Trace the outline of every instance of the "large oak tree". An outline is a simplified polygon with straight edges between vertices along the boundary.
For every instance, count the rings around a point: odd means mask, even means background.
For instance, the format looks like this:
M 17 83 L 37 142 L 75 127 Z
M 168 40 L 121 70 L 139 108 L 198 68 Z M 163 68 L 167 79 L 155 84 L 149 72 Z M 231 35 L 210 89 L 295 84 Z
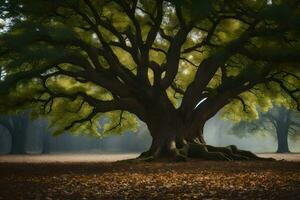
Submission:
M 4 24 L 1 39 L 1 65 L 5 75 L 0 83 L 1 93 L 1 111 L 5 113 L 8 109 L 20 109 L 31 106 L 46 113 L 57 133 L 67 130 L 104 135 L 110 132 L 116 132 L 136 126 L 137 118 L 146 123 L 153 139 L 150 149 L 142 154 L 141 158 L 149 159 L 165 157 L 180 159 L 190 157 L 227 160 L 257 158 L 253 153 L 239 150 L 233 146 L 226 148 L 216 148 L 205 144 L 203 137 L 203 127 L 205 122 L 225 107 L 231 117 L 245 112 L 249 118 L 257 116 L 256 105 L 267 108 L 271 106 L 270 99 L 286 99 L 299 111 L 299 77 L 300 45 L 299 41 L 300 15 L 300 3 L 296 0 L 276 0 L 272 1 L 262 0 L 217 0 L 88 0 L 6 0 L 0 4 Z M 104 127 L 98 122 L 101 118 L 107 122 Z

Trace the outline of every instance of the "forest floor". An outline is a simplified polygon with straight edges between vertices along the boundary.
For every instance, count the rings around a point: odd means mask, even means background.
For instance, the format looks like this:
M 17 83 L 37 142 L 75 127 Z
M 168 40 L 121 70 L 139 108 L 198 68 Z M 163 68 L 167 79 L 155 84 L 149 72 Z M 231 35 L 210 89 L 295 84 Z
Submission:
M 39 154 L 15 155 L 0 155 L 0 163 L 55 163 L 59 162 L 63 163 L 86 162 L 113 162 L 122 160 L 131 159 L 138 157 L 140 155 L 137 153 L 115 153 L 112 152 L 103 154 L 95 153 L 53 153 L 45 155 Z M 261 157 L 270 157 L 274 158 L 278 160 L 293 161 L 300 161 L 300 153 L 259 153 L 258 155 Z
M 58 160 L 50 162 L 10 162 L 4 160 L 5 156 L 0 156 L 0 200 L 17 200 L 21 199 L 36 200 L 61 200 L 59 199 L 74 200 L 111 199 L 289 199 L 300 199 L 300 162 L 295 158 L 293 162 L 287 161 L 268 162 L 260 161 L 236 162 L 238 161 L 228 162 L 198 161 L 193 160 L 183 163 L 139 163 L 127 161 L 109 162 L 78 160 L 70 159 L 63 163 Z M 118 160 L 119 156 L 113 155 L 108 155 L 111 159 L 107 161 Z M 294 157 L 298 158 L 299 154 L 290 154 Z M 130 157 L 134 155 L 127 155 L 126 159 Z M 273 154 L 267 154 L 268 157 Z

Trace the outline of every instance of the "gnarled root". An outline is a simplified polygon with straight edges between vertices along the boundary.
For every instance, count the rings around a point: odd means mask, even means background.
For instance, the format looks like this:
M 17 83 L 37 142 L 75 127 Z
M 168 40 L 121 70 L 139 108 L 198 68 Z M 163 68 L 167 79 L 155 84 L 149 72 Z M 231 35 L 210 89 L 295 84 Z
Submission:
M 189 143 L 188 153 L 188 157 L 192 158 L 196 158 L 208 160 L 221 160 L 225 161 L 232 160 L 224 154 L 225 153 L 219 152 L 212 152 L 208 151 L 207 146 L 208 145 L 193 143 Z
M 227 147 L 215 147 L 210 145 L 200 144 L 190 143 L 189 153 L 188 157 L 204 159 L 205 160 L 218 160 L 222 161 L 226 160 L 230 161 L 231 160 L 235 161 L 248 160 L 257 160 L 274 161 L 274 159 L 272 158 L 263 158 L 259 157 L 253 153 L 252 152 L 238 149 L 235 145 L 231 145 Z
M 269 158 L 261 158 L 249 151 L 241 150 L 235 146 L 231 145 L 227 147 L 216 147 L 209 145 L 198 143 L 192 142 L 188 143 L 181 148 L 180 149 L 176 148 L 172 148 L 167 150 L 167 151 L 159 149 L 155 151 L 150 150 L 143 153 L 137 158 L 144 161 L 149 161 L 165 159 L 176 161 L 186 161 L 187 158 L 192 158 L 204 160 L 225 161 L 231 161 L 254 160 L 259 160 L 272 161 L 275 159 Z
M 141 153 L 138 159 L 142 161 L 164 160 L 169 160 L 179 162 L 186 161 L 187 159 L 187 151 L 186 146 L 182 148 L 176 148 L 176 147 L 175 143 L 171 142 L 166 144 L 163 143 L 159 145 L 155 145 L 155 144 L 151 146 L 150 150 L 149 150 L 145 152 Z

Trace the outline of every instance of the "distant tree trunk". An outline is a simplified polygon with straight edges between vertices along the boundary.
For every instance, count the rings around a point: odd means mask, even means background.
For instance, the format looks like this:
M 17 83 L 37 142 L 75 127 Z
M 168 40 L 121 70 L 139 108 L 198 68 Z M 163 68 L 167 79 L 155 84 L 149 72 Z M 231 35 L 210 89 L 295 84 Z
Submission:
M 26 154 L 26 147 L 25 149 L 26 139 L 27 130 L 29 123 L 30 119 L 29 118 L 29 113 L 27 112 L 23 112 L 25 113 L 20 113 L 15 116 L 12 116 L 11 119 L 13 125 L 12 126 L 10 130 L 11 138 L 12 142 L 11 145 L 11 149 L 10 153 L 13 154 Z
M 19 125 L 22 124 L 21 120 L 17 122 L 19 124 L 15 124 L 16 121 L 10 117 L 3 117 L 0 124 L 7 128 L 11 137 L 11 148 L 9 152 L 9 154 L 24 154 L 25 152 L 25 140 L 26 128 Z
M 50 144 L 51 136 L 51 132 L 48 128 L 48 126 L 47 121 L 43 120 L 40 120 L 36 122 L 36 127 L 39 129 L 40 133 L 40 137 L 42 145 L 41 149 L 41 153 L 44 154 L 49 154 L 50 152 Z
M 288 132 L 284 130 L 278 130 L 277 132 L 277 136 L 278 144 L 277 153 L 288 153 L 290 152 L 288 144 Z
M 280 108 L 280 112 L 278 118 L 276 122 L 277 123 L 276 128 L 277 138 L 278 144 L 277 153 L 288 153 L 290 152 L 288 144 L 289 127 L 290 119 L 290 111 L 283 108 Z
M 16 127 L 11 133 L 10 131 L 11 137 L 11 149 L 10 154 L 26 154 L 25 144 L 26 138 L 26 130 L 22 130 L 21 127 Z
M 45 131 L 41 134 L 43 134 L 42 137 L 42 154 L 49 154 L 50 152 L 50 140 L 51 138 L 49 133 Z

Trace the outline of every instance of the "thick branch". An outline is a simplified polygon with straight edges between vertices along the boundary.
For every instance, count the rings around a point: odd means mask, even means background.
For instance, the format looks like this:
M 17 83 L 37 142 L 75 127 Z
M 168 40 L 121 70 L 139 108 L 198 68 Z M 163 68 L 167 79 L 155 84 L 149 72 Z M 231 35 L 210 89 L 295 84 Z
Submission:
M 169 87 L 172 83 L 175 77 L 178 72 L 180 57 L 181 52 L 181 48 L 184 43 L 186 40 L 186 38 L 191 29 L 191 26 L 186 28 L 181 28 L 174 37 L 170 43 L 170 45 L 167 52 L 166 59 L 166 72 L 165 76 L 162 80 L 162 85 L 165 89 Z

